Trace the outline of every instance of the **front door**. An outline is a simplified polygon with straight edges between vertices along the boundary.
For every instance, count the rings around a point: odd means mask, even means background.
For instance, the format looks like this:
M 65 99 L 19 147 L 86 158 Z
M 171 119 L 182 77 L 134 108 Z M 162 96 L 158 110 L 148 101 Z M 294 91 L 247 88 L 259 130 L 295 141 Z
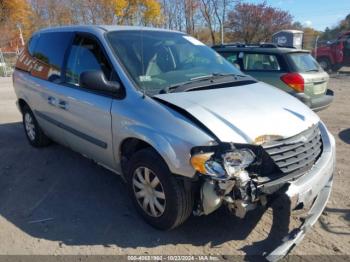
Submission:
M 68 56 L 65 71 L 64 89 L 65 95 L 64 101 L 61 101 L 61 106 L 65 112 L 64 127 L 66 135 L 66 141 L 71 148 L 109 167 L 114 168 L 114 161 L 112 143 L 111 114 L 112 97 L 80 86 L 79 81 L 80 74 L 85 71 L 96 70 L 103 71 L 106 78 L 110 80 L 112 75 L 112 67 L 108 62 L 99 44 L 94 38 L 81 35 L 76 35 Z
M 347 37 L 344 42 L 344 52 L 343 50 L 344 56 L 344 65 L 346 66 L 350 66 L 350 35 L 348 36 Z

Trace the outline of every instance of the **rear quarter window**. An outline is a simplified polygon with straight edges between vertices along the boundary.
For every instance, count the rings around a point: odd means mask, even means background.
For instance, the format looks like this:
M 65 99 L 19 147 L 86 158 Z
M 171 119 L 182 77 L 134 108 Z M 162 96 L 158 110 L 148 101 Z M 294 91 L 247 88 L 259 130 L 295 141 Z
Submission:
M 33 57 L 33 53 L 37 44 L 39 36 L 37 35 L 33 35 L 29 40 L 27 44 L 20 54 L 17 60 L 16 65 L 16 69 L 18 69 L 26 72 L 30 72 L 33 68 L 35 64 L 36 60 Z
M 39 37 L 38 35 L 34 35 L 33 38 L 32 36 L 28 43 L 28 51 L 31 56 L 33 56 L 34 51 L 36 46 L 38 42 Z
M 63 64 L 65 53 L 71 42 L 72 37 L 74 33 L 68 32 L 56 32 L 52 33 L 41 33 L 34 49 L 29 51 L 33 56 L 37 60 L 31 71 L 31 74 L 36 77 L 53 82 L 60 82 L 61 76 L 61 72 Z
M 305 72 L 311 72 L 316 71 L 314 72 L 322 71 L 322 69 L 315 59 L 308 53 L 290 53 L 288 55 L 294 66 L 296 70 L 297 71 L 302 73 Z

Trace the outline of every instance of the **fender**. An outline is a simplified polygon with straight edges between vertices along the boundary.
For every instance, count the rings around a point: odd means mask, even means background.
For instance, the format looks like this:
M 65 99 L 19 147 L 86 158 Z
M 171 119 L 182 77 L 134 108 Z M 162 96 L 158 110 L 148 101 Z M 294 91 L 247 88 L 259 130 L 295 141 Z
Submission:
M 167 164 L 171 172 L 175 174 L 180 174 L 187 177 L 191 178 L 195 175 L 195 171 L 190 164 L 190 156 L 191 148 L 197 145 L 186 141 L 178 137 L 167 134 L 161 133 L 154 129 L 150 128 L 146 126 L 136 125 L 130 125 L 124 128 L 128 129 L 124 134 L 123 138 L 118 138 L 119 142 L 114 140 L 114 145 L 118 145 L 119 151 L 115 153 L 116 163 L 121 163 L 120 154 L 120 150 L 121 142 L 128 138 L 135 138 L 143 141 L 151 145 L 158 153 L 164 160 Z M 118 171 L 120 171 L 120 165 L 118 165 Z

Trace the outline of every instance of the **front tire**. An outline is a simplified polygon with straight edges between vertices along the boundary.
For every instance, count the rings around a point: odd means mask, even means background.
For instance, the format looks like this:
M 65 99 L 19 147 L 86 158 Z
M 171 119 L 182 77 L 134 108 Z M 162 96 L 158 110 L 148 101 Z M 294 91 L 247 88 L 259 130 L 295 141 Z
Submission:
M 183 223 L 190 215 L 193 209 L 193 199 L 191 189 L 187 189 L 182 181 L 178 179 L 171 173 L 163 159 L 151 148 L 146 148 L 135 153 L 130 160 L 126 177 L 130 194 L 137 210 L 148 223 L 157 229 L 168 230 L 176 227 Z
M 22 110 L 23 124 L 24 130 L 27 138 L 30 144 L 35 147 L 42 147 L 46 146 L 50 144 L 50 139 L 44 134 L 39 125 L 33 113 L 28 106 L 25 105 Z

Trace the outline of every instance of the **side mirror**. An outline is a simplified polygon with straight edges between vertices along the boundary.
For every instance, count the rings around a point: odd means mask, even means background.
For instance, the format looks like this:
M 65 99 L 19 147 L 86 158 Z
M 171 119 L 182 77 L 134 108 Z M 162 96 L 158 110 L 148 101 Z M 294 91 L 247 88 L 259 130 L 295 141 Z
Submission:
M 120 89 L 120 83 L 115 81 L 108 81 L 105 77 L 104 73 L 101 71 L 85 71 L 80 74 L 79 81 L 80 86 L 93 90 L 109 92 L 117 93 Z

